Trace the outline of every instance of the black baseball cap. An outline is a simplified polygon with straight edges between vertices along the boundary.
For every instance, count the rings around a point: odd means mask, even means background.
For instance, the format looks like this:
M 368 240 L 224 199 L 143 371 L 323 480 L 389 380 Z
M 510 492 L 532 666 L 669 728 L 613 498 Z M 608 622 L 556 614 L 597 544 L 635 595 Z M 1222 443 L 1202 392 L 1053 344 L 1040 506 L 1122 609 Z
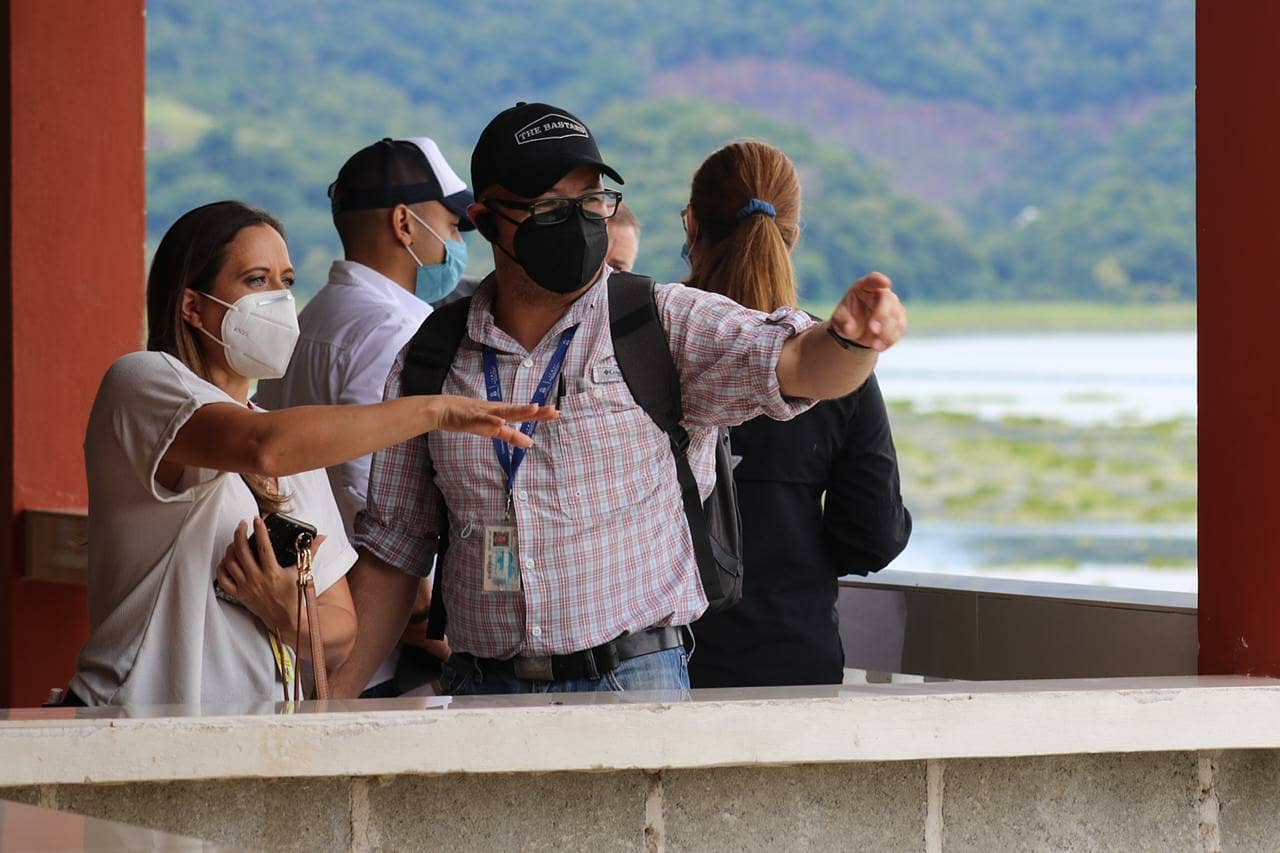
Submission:
M 402 140 L 382 139 L 357 152 L 349 158 L 328 190 L 332 213 L 336 215 L 345 211 L 389 208 L 399 204 L 412 204 L 427 201 L 438 201 L 458 217 L 460 230 L 473 230 L 474 226 L 467 214 L 467 208 L 474 200 L 473 194 L 448 164 L 436 143 L 426 136 Z
M 497 184 L 520 196 L 530 198 L 540 195 L 571 171 L 582 166 L 595 166 L 619 184 L 624 184 L 622 177 L 603 161 L 595 141 L 585 124 L 566 110 L 548 104 L 520 102 L 498 114 L 483 130 L 472 154 L 471 171 L 473 186 L 482 191 Z

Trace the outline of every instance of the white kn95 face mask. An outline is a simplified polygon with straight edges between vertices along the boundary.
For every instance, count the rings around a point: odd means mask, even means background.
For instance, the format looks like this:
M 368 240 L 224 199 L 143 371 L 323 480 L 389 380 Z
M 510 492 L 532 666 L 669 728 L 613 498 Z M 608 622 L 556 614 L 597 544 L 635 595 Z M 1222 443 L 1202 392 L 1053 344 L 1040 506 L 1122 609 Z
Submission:
M 224 347 L 228 364 L 233 371 L 248 379 L 273 379 L 282 377 L 286 371 L 299 335 L 299 330 L 295 299 L 289 290 L 247 293 L 232 305 L 207 293 L 202 295 L 228 308 L 221 325 L 221 340 L 202 327 L 200 331 Z

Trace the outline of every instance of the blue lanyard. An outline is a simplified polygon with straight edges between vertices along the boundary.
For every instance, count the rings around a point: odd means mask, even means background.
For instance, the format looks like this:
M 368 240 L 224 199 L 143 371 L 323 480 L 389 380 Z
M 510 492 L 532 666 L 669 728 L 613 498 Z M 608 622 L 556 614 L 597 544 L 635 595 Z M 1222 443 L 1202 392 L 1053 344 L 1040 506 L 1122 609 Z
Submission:
M 578 328 L 576 325 L 565 329 L 561 334 L 557 347 L 530 401 L 534 405 L 544 405 L 551 389 L 558 381 L 568 348 Z M 493 443 L 499 464 L 506 475 L 507 493 L 512 493 L 517 472 L 526 454 L 525 448 L 513 448 L 504 441 L 494 438 Z M 496 353 L 486 345 L 483 352 L 483 361 L 488 401 L 499 402 L 503 400 Z M 537 421 L 529 421 L 521 424 L 520 431 L 531 438 L 537 427 Z

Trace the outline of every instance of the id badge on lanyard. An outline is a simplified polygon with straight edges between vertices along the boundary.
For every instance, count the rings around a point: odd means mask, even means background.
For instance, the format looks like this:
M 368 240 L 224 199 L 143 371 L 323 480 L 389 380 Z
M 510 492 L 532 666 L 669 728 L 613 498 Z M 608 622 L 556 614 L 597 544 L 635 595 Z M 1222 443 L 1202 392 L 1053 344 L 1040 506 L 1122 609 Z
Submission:
M 501 523 L 484 524 L 484 563 L 483 590 L 487 593 L 504 593 L 521 592 L 523 588 L 518 545 L 518 533 L 513 507 L 514 485 L 517 473 L 526 455 L 525 449 L 512 447 L 500 440 L 493 439 L 495 454 L 506 478 L 506 493 L 504 517 Z M 559 378 L 567 351 L 578 327 L 573 325 L 562 332 L 555 351 L 530 401 L 533 405 L 543 405 Z M 487 397 L 492 402 L 502 402 L 502 395 L 496 353 L 486 346 L 483 353 Z M 537 421 L 521 423 L 520 431 L 531 438 L 537 427 Z
M 483 589 L 485 593 L 516 592 L 522 591 L 517 542 L 517 527 L 513 524 L 488 524 L 483 527 L 484 543 L 484 570 Z

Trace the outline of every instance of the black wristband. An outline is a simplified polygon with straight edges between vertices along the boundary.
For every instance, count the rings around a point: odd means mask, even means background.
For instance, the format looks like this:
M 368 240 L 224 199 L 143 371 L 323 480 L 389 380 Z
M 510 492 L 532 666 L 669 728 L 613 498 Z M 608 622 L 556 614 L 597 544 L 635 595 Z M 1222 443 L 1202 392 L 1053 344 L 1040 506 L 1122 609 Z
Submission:
M 843 349 L 848 350 L 856 349 L 869 350 L 873 348 L 867 346 L 845 338 L 838 334 L 831 325 L 828 325 L 826 331 Z

